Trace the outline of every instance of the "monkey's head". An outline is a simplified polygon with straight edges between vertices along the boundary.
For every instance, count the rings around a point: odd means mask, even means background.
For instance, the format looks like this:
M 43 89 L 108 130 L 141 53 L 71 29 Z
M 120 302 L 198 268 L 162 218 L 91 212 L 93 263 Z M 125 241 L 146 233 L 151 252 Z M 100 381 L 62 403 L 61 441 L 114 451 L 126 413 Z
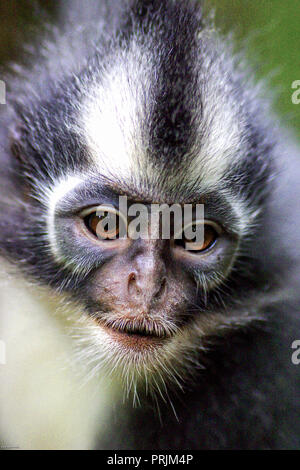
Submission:
M 60 294 L 76 305 L 75 319 L 86 356 L 97 370 L 102 364 L 127 378 L 131 370 L 138 377 L 168 378 L 174 380 L 194 360 L 198 351 L 205 348 L 205 339 L 245 326 L 252 320 L 250 311 L 236 313 L 236 303 L 250 293 L 259 270 L 251 237 L 259 232 L 271 168 L 271 146 L 263 119 L 261 104 L 244 85 L 244 79 L 209 28 L 204 25 L 199 9 L 184 2 L 154 2 L 142 10 L 134 6 L 114 35 L 101 37 L 84 64 L 72 72 L 61 73 L 57 80 L 35 78 L 23 95 L 16 100 L 9 127 L 11 133 L 10 162 L 16 202 L 7 205 L 7 215 L 1 218 L 1 245 L 3 253 L 17 264 L 30 278 Z M 158 237 L 135 236 L 140 230 L 135 218 L 140 213 L 135 204 L 139 204 L 140 211 L 151 214 L 154 204 L 176 205 L 183 210 L 188 203 L 192 216 L 187 225 L 195 230 L 200 224 L 204 237 L 195 245 L 187 244 L 186 225 L 182 211 L 180 217 L 181 237 L 176 237 L 174 226 L 175 216 L 171 210 L 170 236 L 162 237 L 163 217 L 149 218 L 144 226 Z M 197 218 L 197 205 L 204 205 L 204 217 Z M 126 212 L 119 203 L 126 200 Z

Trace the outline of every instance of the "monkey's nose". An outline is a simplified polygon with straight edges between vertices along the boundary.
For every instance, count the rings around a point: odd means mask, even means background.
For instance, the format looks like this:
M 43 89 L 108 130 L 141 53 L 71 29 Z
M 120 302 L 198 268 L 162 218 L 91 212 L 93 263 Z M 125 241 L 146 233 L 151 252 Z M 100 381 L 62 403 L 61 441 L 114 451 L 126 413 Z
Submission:
M 128 292 L 131 299 L 136 302 L 141 303 L 145 302 L 148 306 L 162 299 L 166 292 L 167 282 L 165 276 L 154 278 L 150 275 L 151 276 L 146 276 L 141 274 L 136 271 L 132 271 L 128 277 Z

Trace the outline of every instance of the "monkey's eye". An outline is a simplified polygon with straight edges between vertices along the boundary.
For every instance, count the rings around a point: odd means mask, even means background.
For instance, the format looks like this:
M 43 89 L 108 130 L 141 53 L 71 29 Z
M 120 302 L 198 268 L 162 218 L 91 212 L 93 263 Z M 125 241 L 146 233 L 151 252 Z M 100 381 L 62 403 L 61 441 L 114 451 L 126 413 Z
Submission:
M 126 223 L 125 219 L 117 210 L 112 207 L 101 206 L 97 208 L 91 209 L 83 214 L 83 218 L 86 228 L 96 237 L 100 240 L 114 240 L 119 238 L 125 233 L 126 235 Z
M 220 234 L 220 229 L 215 223 L 209 222 L 204 222 L 206 223 L 196 221 L 189 225 L 185 227 L 181 235 L 181 238 L 175 238 L 174 242 L 175 246 L 179 247 L 192 252 L 196 254 L 207 251 L 212 248 L 215 244 Z

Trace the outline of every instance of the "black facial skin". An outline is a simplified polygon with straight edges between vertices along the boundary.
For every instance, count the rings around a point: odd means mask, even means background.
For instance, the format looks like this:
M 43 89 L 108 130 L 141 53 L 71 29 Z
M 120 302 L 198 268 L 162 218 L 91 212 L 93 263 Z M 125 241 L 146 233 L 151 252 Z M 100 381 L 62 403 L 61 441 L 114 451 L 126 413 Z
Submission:
M 70 46 L 70 61 L 61 72 L 56 55 L 49 59 L 51 65 L 34 65 L 21 77 L 10 80 L 9 104 L 0 115 L 0 255 L 18 268 L 25 278 L 79 301 L 85 311 L 103 326 L 102 316 L 108 314 L 118 330 L 121 319 L 126 319 L 128 329 L 142 336 L 148 327 L 151 335 L 164 342 L 171 335 L 163 321 L 171 319 L 179 329 L 192 324 L 204 314 L 213 319 L 216 314 L 222 314 L 211 334 L 196 341 L 191 376 L 184 379 L 184 395 L 175 390 L 172 400 L 179 420 L 162 400 L 157 399 L 163 428 L 153 410 L 153 402 L 146 397 L 142 408 L 128 412 L 128 404 L 118 407 L 115 428 L 107 432 L 101 448 L 156 449 L 213 449 L 300 448 L 299 375 L 290 359 L 290 344 L 299 334 L 299 231 L 299 168 L 292 158 L 300 152 L 270 119 L 265 104 L 248 85 L 248 72 L 235 68 L 219 44 L 213 40 L 199 7 L 193 2 L 154 1 L 131 1 L 122 7 L 120 17 L 113 13 L 95 43 L 95 36 L 83 48 Z M 160 181 L 152 181 L 143 168 L 128 181 L 105 179 L 91 163 L 90 152 L 84 135 L 74 130 L 78 120 L 77 111 L 92 84 L 101 80 L 103 71 L 112 66 L 119 51 L 127 50 L 133 41 L 147 46 L 155 59 L 157 79 L 145 99 L 148 106 L 141 118 L 142 140 L 147 158 L 160 170 Z M 205 217 L 220 225 L 223 232 L 210 252 L 191 257 L 174 248 L 171 241 L 127 241 L 122 245 L 105 246 L 88 233 L 80 214 L 86 208 L 105 203 L 116 205 L 119 194 L 128 196 L 131 202 L 183 203 L 205 201 Z M 236 105 L 232 109 L 241 134 L 236 161 L 230 165 L 216 186 L 204 194 L 200 188 L 207 175 L 201 175 L 189 184 L 176 177 L 185 173 L 201 150 L 210 129 L 203 107 L 207 84 L 213 78 L 215 84 L 226 83 L 221 92 Z M 47 221 L 48 209 L 47 190 L 62 177 L 78 174 L 88 179 L 85 184 L 75 189 L 57 204 L 54 217 L 56 239 L 61 259 L 54 255 L 49 238 Z M 226 193 L 240 201 L 255 218 L 250 220 L 246 235 L 239 233 L 237 217 L 225 197 Z M 217 275 L 223 279 L 206 290 L 204 282 Z M 200 131 L 192 117 L 195 108 Z M 140 316 L 148 317 L 146 327 Z M 154 318 L 159 334 L 151 323 Z

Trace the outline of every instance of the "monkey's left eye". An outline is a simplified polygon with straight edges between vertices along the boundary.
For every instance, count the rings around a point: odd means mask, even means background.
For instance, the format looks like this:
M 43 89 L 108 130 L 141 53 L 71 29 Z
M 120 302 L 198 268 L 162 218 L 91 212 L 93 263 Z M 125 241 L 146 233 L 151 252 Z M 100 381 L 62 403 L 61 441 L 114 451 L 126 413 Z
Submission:
M 220 228 L 215 223 L 209 222 L 199 222 L 197 221 L 185 227 L 183 232 L 179 238 L 174 240 L 176 246 L 195 253 L 195 254 L 205 252 L 212 248 L 215 244 L 220 234 Z
M 114 240 L 120 238 L 122 234 L 126 233 L 126 223 L 125 219 L 117 210 L 112 207 L 106 207 L 102 206 L 95 209 L 91 209 L 83 214 L 83 218 L 86 228 L 96 237 L 100 240 Z

